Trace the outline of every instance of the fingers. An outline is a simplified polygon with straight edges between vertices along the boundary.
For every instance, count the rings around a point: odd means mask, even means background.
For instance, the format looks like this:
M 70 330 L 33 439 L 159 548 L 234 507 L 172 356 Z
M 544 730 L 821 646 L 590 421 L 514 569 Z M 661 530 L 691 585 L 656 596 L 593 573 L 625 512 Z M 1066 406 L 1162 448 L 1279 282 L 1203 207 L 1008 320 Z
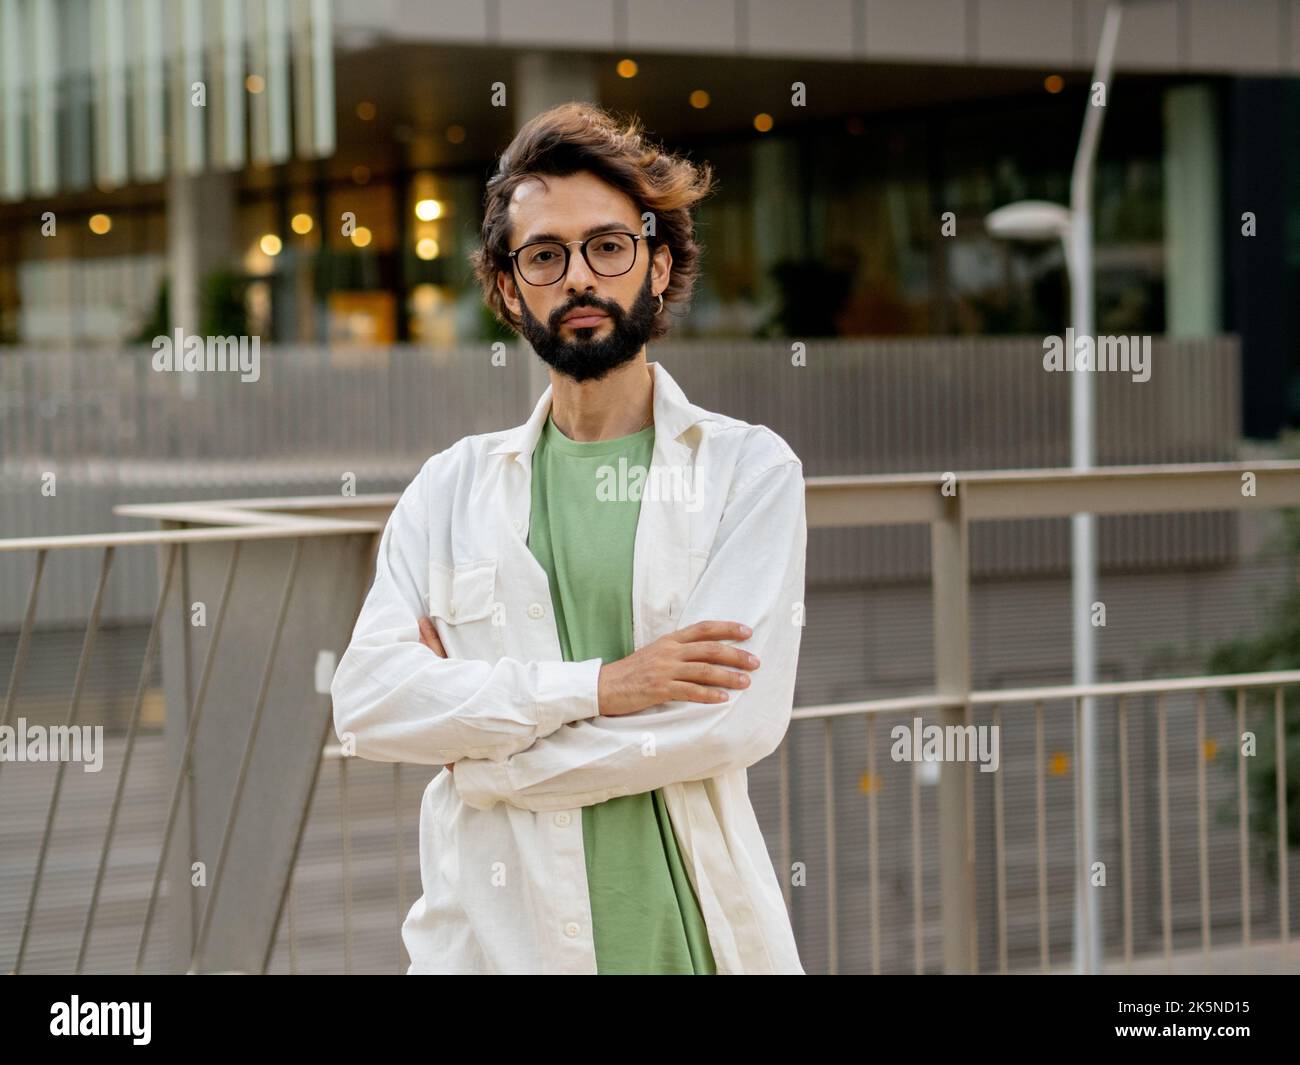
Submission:
M 746 669 L 756 669 L 760 663 L 759 659 L 748 651 L 723 643 L 705 640 L 685 644 L 681 653 L 684 661 L 704 661 Z
M 708 685 L 739 689 L 750 687 L 750 677 L 745 673 L 739 673 L 731 670 L 701 662 L 683 662 L 677 670 L 675 680 L 688 681 L 698 685 Z
M 420 642 L 432 648 L 433 643 L 437 641 L 436 629 L 434 627 L 430 618 L 422 616 L 418 619 L 418 627 L 420 635 Z
M 724 640 L 728 639 L 741 640 L 749 638 L 753 631 L 747 626 L 734 621 L 699 621 L 669 635 L 680 642 L 692 642 L 704 640 Z
M 721 621 L 704 621 L 693 624 L 670 635 L 682 645 L 670 687 L 674 698 L 700 703 L 718 703 L 728 700 L 726 689 L 742 690 L 750 686 L 750 677 L 746 671 L 759 668 L 760 662 L 756 656 L 742 649 L 719 641 L 747 639 L 753 631 L 742 623 Z
M 706 687 L 686 682 L 674 682 L 668 686 L 670 699 L 701 703 L 719 703 L 727 700 L 728 696 L 727 692 L 715 687 Z
M 438 636 L 431 618 L 422 617 L 417 621 L 420 633 L 420 642 L 440 656 L 446 658 L 447 654 Z

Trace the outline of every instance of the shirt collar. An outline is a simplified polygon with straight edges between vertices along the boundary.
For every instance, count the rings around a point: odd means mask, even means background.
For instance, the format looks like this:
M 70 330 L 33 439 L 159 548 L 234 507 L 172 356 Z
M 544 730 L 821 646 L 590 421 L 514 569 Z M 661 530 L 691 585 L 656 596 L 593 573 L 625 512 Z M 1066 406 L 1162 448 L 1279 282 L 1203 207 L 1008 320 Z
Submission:
M 660 362 L 648 362 L 654 374 L 653 407 L 654 423 L 657 438 L 676 440 L 690 428 L 703 419 L 707 412 L 689 402 L 682 390 Z M 550 410 L 553 388 L 549 383 L 526 422 L 506 432 L 501 441 L 487 453 L 491 454 L 515 455 L 520 462 L 529 462 Z

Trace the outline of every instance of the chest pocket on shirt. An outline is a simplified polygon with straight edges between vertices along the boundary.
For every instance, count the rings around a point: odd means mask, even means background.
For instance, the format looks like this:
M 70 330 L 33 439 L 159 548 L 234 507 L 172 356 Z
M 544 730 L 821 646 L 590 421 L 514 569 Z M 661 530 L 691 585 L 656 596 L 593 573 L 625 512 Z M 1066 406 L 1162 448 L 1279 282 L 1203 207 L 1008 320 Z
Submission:
M 683 627 L 682 620 L 687 602 L 704 571 L 708 560 L 708 550 L 690 549 L 685 557 L 685 564 L 679 558 L 673 560 L 670 571 L 659 575 L 653 587 L 648 589 L 642 615 L 644 626 L 639 646 L 643 646 L 653 640 Z
M 449 656 L 494 661 L 503 655 L 503 637 L 500 626 L 494 622 L 505 613 L 495 597 L 497 561 L 493 559 L 450 567 L 430 560 L 428 602 L 430 616 L 435 619 L 435 627 Z

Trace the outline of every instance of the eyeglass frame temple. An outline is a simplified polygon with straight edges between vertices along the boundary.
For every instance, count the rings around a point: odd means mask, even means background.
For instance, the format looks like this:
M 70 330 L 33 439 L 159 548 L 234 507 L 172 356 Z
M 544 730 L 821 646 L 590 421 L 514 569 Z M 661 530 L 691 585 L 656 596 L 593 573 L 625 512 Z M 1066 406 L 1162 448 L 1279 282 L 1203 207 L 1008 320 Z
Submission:
M 508 252 L 508 256 L 523 281 L 533 287 L 547 287 L 561 281 L 567 274 L 572 258 L 571 246 L 576 243 L 582 246 L 581 253 L 584 261 L 596 276 L 605 277 L 615 277 L 624 276 L 634 268 L 637 257 L 635 253 L 639 241 L 650 241 L 652 238 L 644 234 L 638 234 L 617 230 L 607 230 L 592 235 L 585 239 L 566 242 L 550 240 L 539 240 L 527 242 L 518 248 Z M 595 269 L 586 255 L 585 247 L 591 240 L 613 233 L 630 238 L 634 241 L 634 257 L 628 268 L 617 274 L 604 274 Z M 517 254 L 526 248 L 538 244 L 555 244 L 564 248 L 566 257 L 562 270 L 554 281 L 540 284 L 529 281 L 518 267 Z

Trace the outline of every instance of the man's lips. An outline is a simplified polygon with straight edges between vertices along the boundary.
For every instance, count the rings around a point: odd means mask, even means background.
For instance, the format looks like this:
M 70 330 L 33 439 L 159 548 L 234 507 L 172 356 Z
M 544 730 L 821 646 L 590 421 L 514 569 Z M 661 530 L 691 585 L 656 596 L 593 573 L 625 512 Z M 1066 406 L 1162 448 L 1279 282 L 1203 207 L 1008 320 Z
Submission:
M 570 313 L 561 320 L 561 324 L 574 328 L 588 328 L 596 326 L 609 317 L 606 313 L 593 308 L 584 308 Z

